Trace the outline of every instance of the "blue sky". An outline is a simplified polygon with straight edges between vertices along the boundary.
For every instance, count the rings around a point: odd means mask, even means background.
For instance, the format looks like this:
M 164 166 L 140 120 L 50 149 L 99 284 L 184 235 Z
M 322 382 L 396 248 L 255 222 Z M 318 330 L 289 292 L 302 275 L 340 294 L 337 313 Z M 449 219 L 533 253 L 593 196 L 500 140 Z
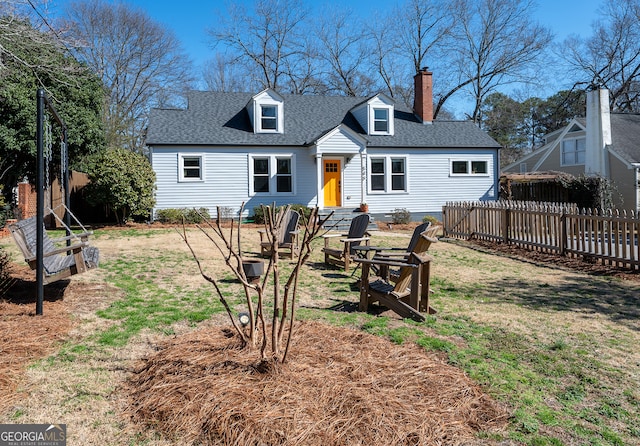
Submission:
M 210 47 L 211 41 L 206 32 L 214 24 L 220 12 L 224 12 L 227 4 L 225 0 L 122 0 L 144 10 L 154 19 L 172 29 L 195 64 L 196 69 L 213 56 L 213 51 Z M 571 34 L 577 34 L 585 37 L 591 35 L 591 25 L 597 17 L 597 11 L 607 0 L 537 0 L 536 18 L 538 22 L 550 28 L 559 42 Z M 361 12 L 366 17 L 373 17 L 376 11 L 387 12 L 396 1 L 392 2 L 380 0 L 304 0 L 317 7 L 338 7 L 347 6 L 355 12 Z M 559 85 L 549 85 L 549 91 L 530 91 L 525 95 L 545 97 L 567 86 Z M 459 99 L 453 99 L 450 104 L 457 114 L 466 108 L 464 103 L 456 103 Z M 69 0 L 54 0 L 53 6 L 63 7 Z M 251 5 L 254 0 L 233 0 Z
M 212 51 L 209 46 L 206 30 L 215 23 L 218 11 L 224 11 L 226 2 L 220 0 L 124 0 L 141 8 L 157 21 L 166 25 L 174 31 L 188 53 L 196 64 L 201 64 L 211 57 Z M 570 34 L 589 35 L 591 28 L 591 24 L 596 17 L 596 12 L 603 0 L 538 0 L 538 6 L 536 16 L 539 22 L 546 25 L 558 36 L 563 38 Z M 391 2 L 380 0 L 326 0 L 322 1 L 306 0 L 315 5 L 322 4 L 333 6 L 345 5 L 356 11 L 361 11 L 365 16 L 369 16 L 376 11 L 387 11 Z M 65 4 L 67 0 L 58 0 L 57 4 L 61 6 Z M 250 5 L 250 0 L 239 0 Z

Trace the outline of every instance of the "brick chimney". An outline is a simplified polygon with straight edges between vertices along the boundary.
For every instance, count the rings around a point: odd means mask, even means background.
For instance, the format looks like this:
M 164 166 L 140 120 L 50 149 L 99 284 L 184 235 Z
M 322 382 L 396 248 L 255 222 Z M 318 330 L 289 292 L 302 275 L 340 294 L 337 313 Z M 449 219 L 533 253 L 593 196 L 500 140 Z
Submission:
M 432 72 L 428 71 L 428 67 L 423 67 L 414 77 L 414 112 L 420 119 L 424 123 L 431 123 L 433 120 L 433 102 L 432 79 Z

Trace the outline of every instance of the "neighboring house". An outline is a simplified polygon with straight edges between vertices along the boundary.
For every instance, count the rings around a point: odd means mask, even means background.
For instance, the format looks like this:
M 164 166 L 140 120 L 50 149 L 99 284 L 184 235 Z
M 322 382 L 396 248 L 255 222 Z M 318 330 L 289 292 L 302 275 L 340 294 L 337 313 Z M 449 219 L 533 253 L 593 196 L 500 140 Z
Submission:
M 554 171 L 566 172 L 575 176 L 586 175 L 597 175 L 611 180 L 619 195 L 614 197 L 616 208 L 636 211 L 640 211 L 640 114 L 620 113 L 611 113 L 609 107 L 609 91 L 604 89 L 587 92 L 587 118 L 574 118 L 568 125 L 546 136 L 544 146 L 528 155 L 502 169 L 503 174 Z
M 426 214 L 440 215 L 443 203 L 453 200 L 496 200 L 498 193 L 498 144 L 471 122 L 433 121 L 432 74 L 424 69 L 415 76 L 415 112 L 400 105 L 383 93 L 367 98 L 291 95 L 282 95 L 269 88 L 257 94 L 241 93 L 190 92 L 187 109 L 154 109 L 151 114 L 146 143 L 150 149 L 152 165 L 156 175 L 156 210 L 168 208 L 206 207 L 214 217 L 217 206 L 237 212 L 244 201 L 246 216 L 259 204 L 301 204 L 323 208 L 341 207 L 355 209 L 367 202 L 371 214 L 387 215 L 397 208 L 407 208 L 415 219 Z

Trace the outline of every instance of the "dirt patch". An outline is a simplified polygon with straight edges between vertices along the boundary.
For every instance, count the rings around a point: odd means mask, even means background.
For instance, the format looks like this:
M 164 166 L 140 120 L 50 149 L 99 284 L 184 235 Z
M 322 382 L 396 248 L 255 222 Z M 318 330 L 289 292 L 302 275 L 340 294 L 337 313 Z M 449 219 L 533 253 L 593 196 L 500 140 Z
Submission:
M 95 315 L 95 311 L 106 306 L 121 295 L 120 291 L 102 282 L 84 282 L 80 280 L 64 280 L 44 286 L 44 307 L 42 316 L 36 315 L 37 290 L 34 272 L 25 265 L 10 264 L 10 285 L 0 300 L 0 413 L 5 412 L 26 396 L 19 389 L 27 368 L 30 364 L 55 352 L 63 341 L 73 336 L 82 337 L 90 327 L 88 319 L 93 319 L 104 324 L 104 320 L 99 320 Z M 78 318 L 83 320 L 82 329 L 76 334 Z
M 529 250 L 516 246 L 508 244 L 485 241 L 474 240 L 462 242 L 466 246 L 483 250 L 489 253 L 505 255 L 520 260 L 528 261 L 538 265 L 552 265 L 570 270 L 583 272 L 592 275 L 615 277 L 625 280 L 640 282 L 640 271 L 607 265 L 584 259 L 576 258 L 550 253 Z
M 62 299 L 66 283 L 59 283 L 55 286 L 46 286 L 44 298 L 47 303 L 47 317 L 35 316 L 36 286 L 32 271 L 26 266 L 10 265 L 11 285 L 0 301 L 0 412 L 3 412 L 21 398 L 17 390 L 21 378 L 28 364 L 53 352 L 70 331 L 73 325 Z
M 184 444 L 279 444 L 283 445 L 470 444 L 478 432 L 500 430 L 506 425 L 507 413 L 458 369 L 447 364 L 415 345 L 395 345 L 378 337 L 349 329 L 330 326 L 317 322 L 300 322 L 297 326 L 289 361 L 264 374 L 259 371 L 257 353 L 249 352 L 228 330 L 212 329 L 194 332 L 164 343 L 159 352 L 143 360 L 122 391 L 130 396 L 127 411 L 133 420 L 158 430 Z

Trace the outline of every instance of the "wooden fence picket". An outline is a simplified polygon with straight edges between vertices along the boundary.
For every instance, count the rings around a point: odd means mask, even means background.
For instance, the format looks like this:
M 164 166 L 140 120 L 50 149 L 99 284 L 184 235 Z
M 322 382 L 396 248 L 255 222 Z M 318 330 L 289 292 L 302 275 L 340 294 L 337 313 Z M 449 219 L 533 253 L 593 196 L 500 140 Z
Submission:
M 612 209 L 578 209 L 575 204 L 557 203 L 521 202 L 504 200 L 496 202 L 449 202 L 443 208 L 444 236 L 463 239 L 476 239 L 516 245 L 526 249 L 581 258 L 590 261 L 598 261 L 603 264 L 638 270 L 640 269 L 640 215 L 636 212 L 619 211 Z

